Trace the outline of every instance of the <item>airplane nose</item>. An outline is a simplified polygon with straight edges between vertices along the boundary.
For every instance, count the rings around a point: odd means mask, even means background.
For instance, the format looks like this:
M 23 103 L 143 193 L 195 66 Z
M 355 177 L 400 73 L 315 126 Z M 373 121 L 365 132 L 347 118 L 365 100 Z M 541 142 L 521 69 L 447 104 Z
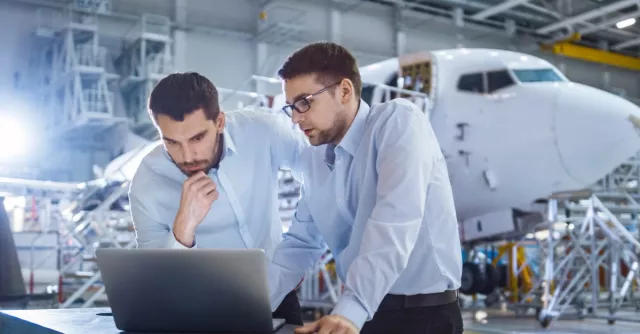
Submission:
M 577 183 L 573 186 L 582 187 L 591 185 L 633 156 L 640 148 L 640 138 L 638 130 L 640 123 L 640 107 L 623 98 L 588 86 L 574 83 L 567 86 L 559 87 L 559 93 L 555 113 L 555 133 L 557 145 L 561 160 L 567 173 Z

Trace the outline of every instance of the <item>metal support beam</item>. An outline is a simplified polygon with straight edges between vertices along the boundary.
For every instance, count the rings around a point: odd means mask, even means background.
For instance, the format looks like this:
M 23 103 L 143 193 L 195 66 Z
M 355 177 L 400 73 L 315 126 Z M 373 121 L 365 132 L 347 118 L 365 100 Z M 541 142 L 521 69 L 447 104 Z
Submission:
M 551 46 L 551 51 L 555 54 L 557 54 L 572 58 L 599 63 L 627 69 L 640 71 L 640 58 L 632 57 L 596 49 L 591 48 L 570 43 L 571 42 L 564 42 L 560 43 L 557 43 Z
M 640 37 L 639 37 L 632 40 L 627 41 L 616 44 L 611 47 L 611 49 L 616 50 L 620 50 L 634 46 L 639 45 L 640 45 Z
M 399 57 L 406 53 L 406 35 L 403 17 L 403 13 L 404 9 L 400 6 L 396 6 L 394 15 L 395 15 L 394 19 L 395 31 L 395 38 L 396 56 Z
M 330 37 L 330 41 L 340 44 L 341 42 L 341 34 L 342 26 L 341 22 L 342 16 L 340 11 L 337 8 L 333 7 L 330 10 L 329 21 L 330 31 L 329 33 Z
M 474 19 L 485 19 L 496 14 L 503 12 L 519 5 L 522 5 L 530 0 L 506 0 L 499 4 L 485 9 L 471 16 Z
M 604 15 L 608 13 L 620 10 L 638 4 L 638 0 L 625 0 L 613 3 L 609 5 L 599 7 L 595 9 L 566 19 L 540 28 L 536 30 L 536 33 L 545 34 L 561 28 L 569 26 L 573 24 L 582 22 L 590 20 Z
M 187 67 L 186 53 L 187 47 L 187 34 L 185 30 L 181 29 L 174 29 L 173 33 L 174 43 L 174 65 L 176 71 L 185 71 Z M 175 22 L 180 26 L 187 26 L 187 0 L 174 0 L 175 9 L 174 16 Z
M 631 18 L 640 17 L 640 10 L 632 12 L 618 16 L 605 20 L 600 23 L 588 28 L 578 30 L 578 33 L 583 36 L 589 34 L 605 29 L 610 26 L 614 26 L 617 22 Z
M 456 27 L 460 28 L 464 27 L 464 18 L 465 12 L 464 14 L 464 9 L 460 7 L 456 7 L 453 11 L 453 17 L 454 23 Z

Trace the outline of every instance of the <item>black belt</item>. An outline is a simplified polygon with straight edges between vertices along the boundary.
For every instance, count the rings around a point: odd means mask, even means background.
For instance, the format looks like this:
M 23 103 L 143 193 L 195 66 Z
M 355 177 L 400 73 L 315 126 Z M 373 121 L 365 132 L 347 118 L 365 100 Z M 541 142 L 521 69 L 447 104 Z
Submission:
M 428 294 L 404 295 L 400 295 L 388 294 L 384 297 L 377 310 L 378 311 L 393 310 L 410 308 L 434 306 L 449 304 L 455 302 L 458 298 L 458 290 L 448 290 L 444 292 Z

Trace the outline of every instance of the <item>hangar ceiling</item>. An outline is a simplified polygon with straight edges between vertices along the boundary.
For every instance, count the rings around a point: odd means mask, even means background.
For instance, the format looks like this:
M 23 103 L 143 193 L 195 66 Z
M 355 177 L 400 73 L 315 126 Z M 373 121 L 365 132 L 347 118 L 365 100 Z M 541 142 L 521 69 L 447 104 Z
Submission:
M 553 43 L 564 40 L 571 40 L 576 43 L 637 57 L 640 53 L 640 24 L 623 26 L 632 22 L 640 16 L 640 0 L 367 0 L 371 1 L 436 15 L 454 17 L 456 10 L 460 11 L 464 21 L 496 28 L 506 28 L 512 24 L 517 32 L 529 34 L 541 42 Z

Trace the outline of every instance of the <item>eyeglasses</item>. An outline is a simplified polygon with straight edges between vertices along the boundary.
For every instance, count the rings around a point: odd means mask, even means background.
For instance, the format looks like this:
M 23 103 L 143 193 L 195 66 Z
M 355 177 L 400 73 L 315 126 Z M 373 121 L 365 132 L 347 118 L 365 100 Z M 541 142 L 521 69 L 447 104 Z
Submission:
M 330 88 L 340 83 L 342 81 L 338 81 L 323 88 L 305 97 L 303 97 L 293 102 L 292 104 L 286 105 L 281 110 L 291 118 L 294 110 L 299 113 L 303 113 L 307 112 L 310 108 L 310 103 L 309 99 L 318 95 L 324 92 Z

